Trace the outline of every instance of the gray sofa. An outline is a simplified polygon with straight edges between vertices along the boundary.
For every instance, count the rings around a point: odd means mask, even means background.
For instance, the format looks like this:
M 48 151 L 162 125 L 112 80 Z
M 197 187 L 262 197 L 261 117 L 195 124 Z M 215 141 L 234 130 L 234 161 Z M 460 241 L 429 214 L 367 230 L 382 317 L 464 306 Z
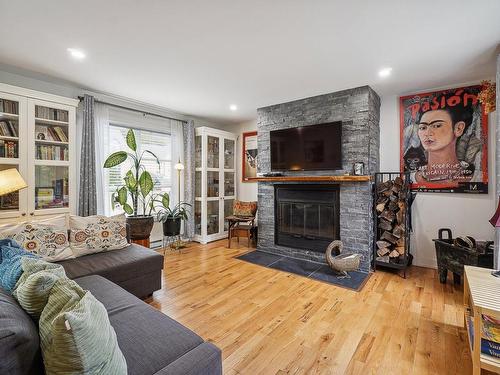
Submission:
M 161 271 L 163 267 L 163 256 L 141 246 L 133 244 L 124 249 L 90 255 L 61 262 L 68 276 L 73 279 L 86 290 L 90 291 L 107 309 L 111 324 L 116 332 L 119 346 L 126 359 L 129 375 L 188 375 L 222 375 L 222 359 L 220 350 L 174 320 L 150 306 L 138 298 L 151 295 L 153 291 L 161 288 Z M 0 289 L 0 374 L 44 374 L 40 351 L 38 330 L 36 324 L 7 292 Z

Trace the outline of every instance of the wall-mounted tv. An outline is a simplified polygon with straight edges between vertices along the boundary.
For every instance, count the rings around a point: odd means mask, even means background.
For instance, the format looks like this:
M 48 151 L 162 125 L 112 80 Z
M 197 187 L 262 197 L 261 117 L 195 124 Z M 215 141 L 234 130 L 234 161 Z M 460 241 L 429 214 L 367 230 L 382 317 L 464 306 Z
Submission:
M 271 167 L 272 171 L 295 171 L 318 170 L 335 170 L 342 169 L 341 137 L 342 133 L 342 122 L 334 122 L 272 131 L 270 132 L 271 154 Z

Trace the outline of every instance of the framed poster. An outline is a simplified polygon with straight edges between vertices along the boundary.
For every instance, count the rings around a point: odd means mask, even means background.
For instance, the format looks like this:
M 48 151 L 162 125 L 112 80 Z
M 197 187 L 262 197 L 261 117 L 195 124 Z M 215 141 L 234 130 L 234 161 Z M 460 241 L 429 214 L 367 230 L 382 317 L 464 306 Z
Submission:
M 412 181 L 412 190 L 423 192 L 480 193 L 486 194 L 488 190 L 488 120 L 483 107 L 478 100 L 478 95 L 481 90 L 481 85 L 471 86 L 416 94 L 400 97 L 400 161 L 401 171 L 410 172 Z
M 242 144 L 242 182 L 250 182 L 250 178 L 254 178 L 257 177 L 257 158 L 258 154 L 257 141 L 257 131 L 243 133 Z

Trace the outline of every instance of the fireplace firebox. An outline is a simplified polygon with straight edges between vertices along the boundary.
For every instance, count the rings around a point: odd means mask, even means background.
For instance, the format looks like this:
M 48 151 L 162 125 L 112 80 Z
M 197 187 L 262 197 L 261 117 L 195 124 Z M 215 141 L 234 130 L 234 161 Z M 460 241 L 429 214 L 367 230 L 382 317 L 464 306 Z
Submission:
M 278 245 L 324 253 L 330 242 L 339 238 L 339 209 L 340 199 L 339 186 L 331 184 L 303 184 L 299 185 L 279 184 L 275 186 L 275 243 Z

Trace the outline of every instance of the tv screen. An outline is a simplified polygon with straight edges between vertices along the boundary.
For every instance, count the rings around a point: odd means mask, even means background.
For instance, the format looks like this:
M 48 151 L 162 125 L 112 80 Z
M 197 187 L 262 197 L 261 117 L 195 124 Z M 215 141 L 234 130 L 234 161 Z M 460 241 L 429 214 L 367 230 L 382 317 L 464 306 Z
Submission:
M 272 131 L 270 132 L 271 152 L 271 170 L 276 171 L 336 170 L 342 168 L 341 142 L 342 126 L 341 122 L 327 123 Z

